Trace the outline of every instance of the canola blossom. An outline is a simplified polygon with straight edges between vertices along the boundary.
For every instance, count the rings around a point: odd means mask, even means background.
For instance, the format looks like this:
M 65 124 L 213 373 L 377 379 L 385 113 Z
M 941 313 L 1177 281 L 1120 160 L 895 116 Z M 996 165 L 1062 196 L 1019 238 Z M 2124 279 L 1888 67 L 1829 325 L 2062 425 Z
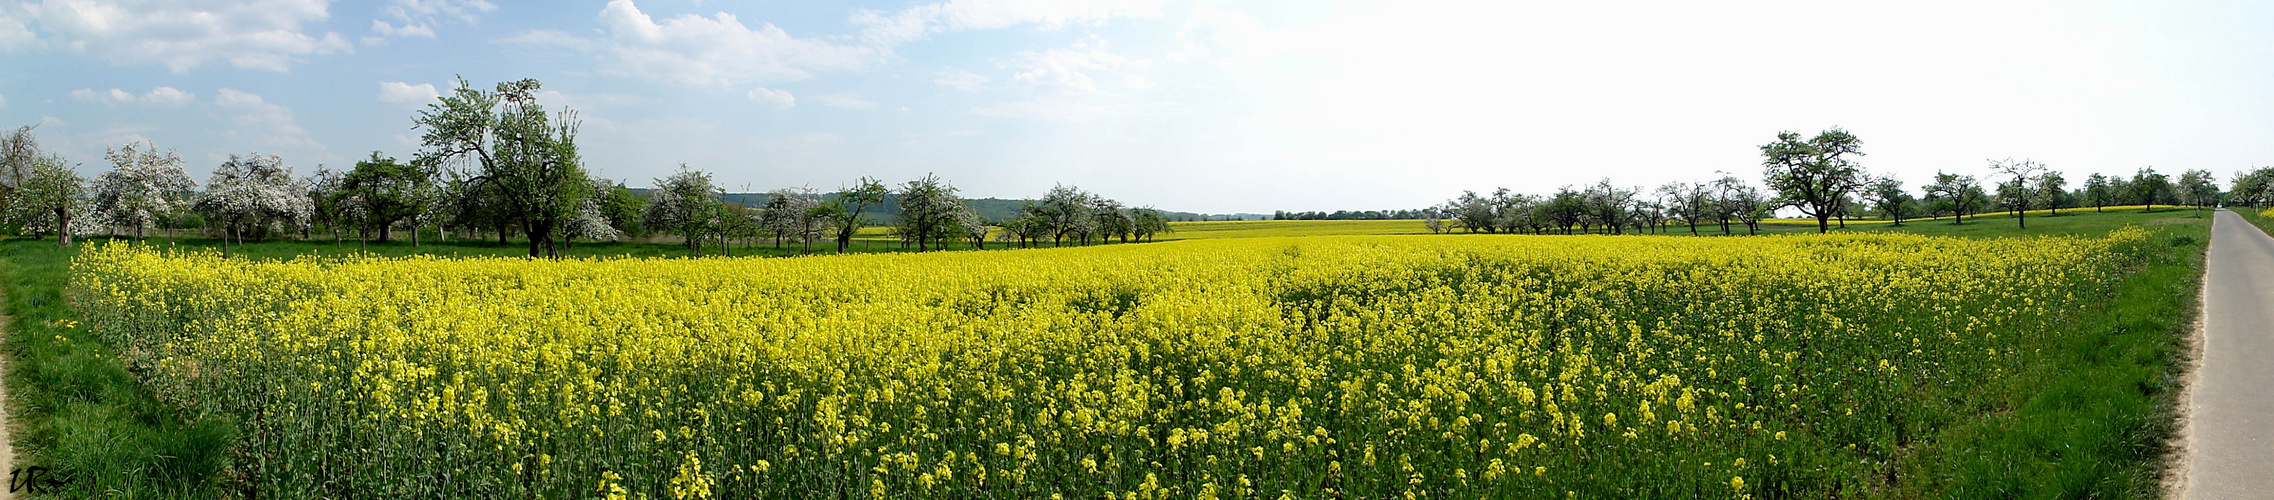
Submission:
M 268 263 L 110 243 L 75 259 L 70 295 L 90 331 L 116 346 L 162 399 L 235 426 L 229 481 L 267 497 L 884 498 L 1474 498 L 1846 496 L 1876 487 L 1884 466 L 1943 422 L 1989 412 L 1969 396 L 2043 358 L 2033 354 L 2072 311 L 2105 297 L 2149 234 L 2133 228 L 2109 236 L 1979 240 L 1882 235 L 1703 238 L 1587 236 L 1394 236 L 1231 239 L 1042 250 L 774 258 L 531 260 L 500 258 L 312 258 Z

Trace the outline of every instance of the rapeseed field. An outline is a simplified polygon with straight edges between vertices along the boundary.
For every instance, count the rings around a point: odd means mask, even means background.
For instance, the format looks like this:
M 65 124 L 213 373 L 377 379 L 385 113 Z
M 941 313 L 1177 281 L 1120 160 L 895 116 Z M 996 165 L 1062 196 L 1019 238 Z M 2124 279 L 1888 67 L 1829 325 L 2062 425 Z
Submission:
M 265 496 L 652 498 L 1765 498 L 1852 496 L 1881 487 L 1887 466 L 1942 424 L 1991 411 L 1979 387 L 2050 359 L 2039 351 L 2073 309 L 2105 296 L 2151 237 L 2134 228 L 2099 237 L 1964 239 L 1888 234 L 1742 238 L 1341 236 L 1232 239 L 1022 251 L 708 259 L 312 258 L 268 263 L 113 242 L 75 258 L 69 294 L 87 331 L 113 344 L 163 400 L 236 424 L 237 456 L 226 475 Z

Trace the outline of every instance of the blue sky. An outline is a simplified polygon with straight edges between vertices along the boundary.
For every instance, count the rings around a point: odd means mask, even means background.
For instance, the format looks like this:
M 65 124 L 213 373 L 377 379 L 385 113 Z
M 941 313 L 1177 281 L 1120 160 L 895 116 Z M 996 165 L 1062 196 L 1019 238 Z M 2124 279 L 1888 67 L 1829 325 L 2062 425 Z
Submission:
M 1711 178 L 1717 170 L 1758 177 L 1757 147 L 1779 131 L 1845 127 L 1865 139 L 1866 167 L 1919 183 L 1939 170 L 1982 175 L 1988 158 L 2030 157 L 2072 174 L 2204 168 L 2221 174 L 2274 162 L 2274 100 L 2269 99 L 2274 7 L 2246 2 L 1434 2 L 1130 0 L 1006 0 L 866 3 L 673 1 L 545 2 L 406 0 L 336 3 L 319 0 L 185 1 L 50 0 L 0 3 L 0 125 L 38 124 L 42 141 L 96 174 L 104 148 L 144 139 L 182 152 L 196 178 L 233 152 L 277 153 L 304 173 L 320 164 L 342 169 L 374 149 L 405 159 L 415 152 L 414 110 L 461 75 L 481 87 L 528 76 L 546 84 L 539 101 L 580 111 L 589 169 L 642 186 L 685 161 L 735 190 L 806 186 L 827 191 L 865 174 L 896 182 L 936 171 L 974 197 L 1028 197 L 1065 182 L 1138 205 L 1207 212 L 1410 208 L 1501 186 L 1534 193 L 1608 177 L 1625 186 Z

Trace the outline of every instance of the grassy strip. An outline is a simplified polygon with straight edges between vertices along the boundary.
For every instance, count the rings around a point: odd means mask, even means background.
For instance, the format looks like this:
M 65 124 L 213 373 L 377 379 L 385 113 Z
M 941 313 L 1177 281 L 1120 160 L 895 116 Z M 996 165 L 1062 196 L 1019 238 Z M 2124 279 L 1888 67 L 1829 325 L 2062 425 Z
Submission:
M 218 482 L 230 439 L 229 427 L 220 422 L 188 420 L 180 411 L 156 399 L 116 358 L 110 349 L 85 337 L 63 295 L 73 249 L 57 248 L 53 241 L 0 240 L 0 280 L 4 280 L 12 330 L 3 344 L 11 360 L 6 378 L 12 403 L 11 423 L 17 426 L 17 466 L 43 466 L 61 471 L 69 481 L 54 497 L 181 498 L 219 497 Z
M 1946 428 L 1903 467 L 1903 479 L 1892 493 L 1901 498 L 2160 498 L 2167 443 L 2176 425 L 2175 412 L 2185 335 L 2193 327 L 2207 243 L 2208 220 L 2172 221 L 2147 252 L 2146 264 L 2123 279 L 2107 302 L 2075 315 L 2068 334 L 2044 336 L 2048 360 L 2008 379 L 1998 391 L 2008 396 L 2008 408 Z

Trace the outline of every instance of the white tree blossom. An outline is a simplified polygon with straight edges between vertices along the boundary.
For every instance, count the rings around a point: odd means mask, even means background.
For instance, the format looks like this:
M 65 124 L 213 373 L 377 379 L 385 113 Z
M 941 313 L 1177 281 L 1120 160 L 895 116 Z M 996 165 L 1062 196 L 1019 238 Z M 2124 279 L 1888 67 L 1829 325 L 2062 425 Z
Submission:
M 585 198 L 579 202 L 576 210 L 567 221 L 564 230 L 566 238 L 571 242 L 579 238 L 594 240 L 614 241 L 621 238 L 622 234 L 610 224 L 601 208 L 600 199 L 595 196 Z
M 112 170 L 99 176 L 93 181 L 93 211 L 87 222 L 119 227 L 133 227 L 137 236 L 141 236 L 143 228 L 167 223 L 187 208 L 194 195 L 196 185 L 181 168 L 182 159 L 174 151 L 168 150 L 161 154 L 155 146 L 148 143 L 130 143 L 121 148 L 108 150 L 105 157 L 115 165 Z
M 306 194 L 308 190 L 305 184 L 291 176 L 291 167 L 284 165 L 278 156 L 254 153 L 243 157 L 233 155 L 214 170 L 205 193 L 195 204 L 196 209 L 240 239 L 244 231 L 255 228 L 263 228 L 278 232 L 296 230 L 306 227 L 313 219 L 315 206 Z

